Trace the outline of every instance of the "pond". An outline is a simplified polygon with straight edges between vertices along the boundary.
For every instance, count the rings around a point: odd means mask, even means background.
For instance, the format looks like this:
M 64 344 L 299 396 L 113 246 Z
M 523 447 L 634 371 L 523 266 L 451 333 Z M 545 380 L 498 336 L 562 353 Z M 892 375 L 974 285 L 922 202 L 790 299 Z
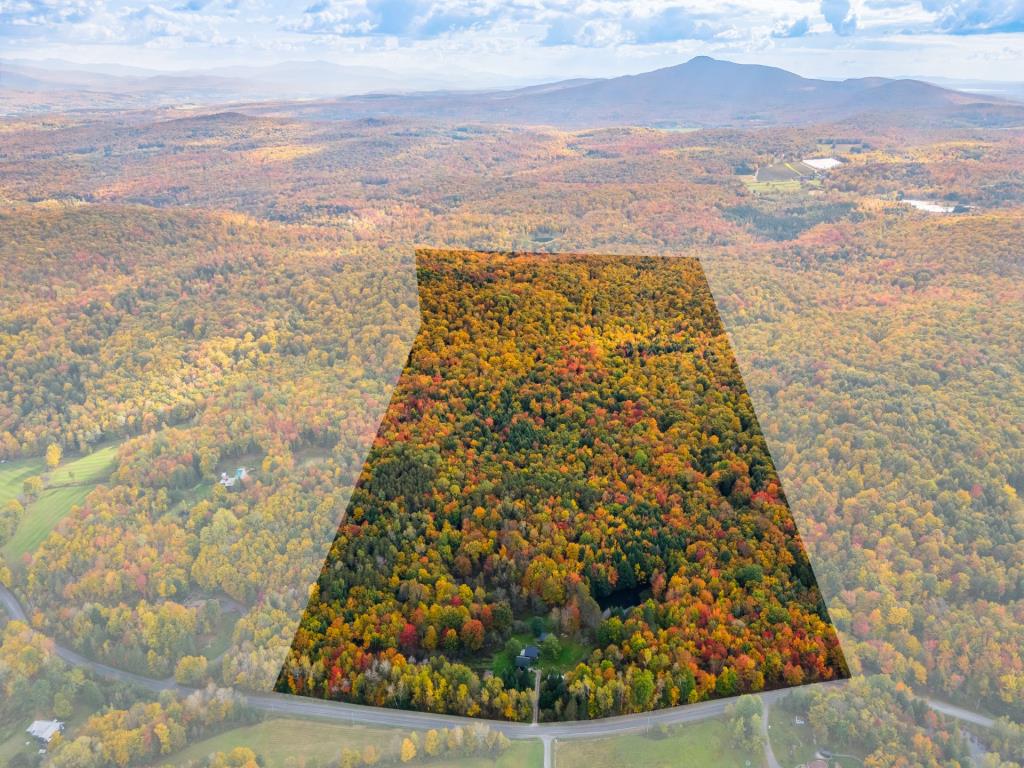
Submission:
M 641 604 L 652 596 L 649 584 L 643 583 L 631 588 L 618 589 L 605 596 L 595 595 L 595 600 L 603 611 L 609 609 L 628 609 Z

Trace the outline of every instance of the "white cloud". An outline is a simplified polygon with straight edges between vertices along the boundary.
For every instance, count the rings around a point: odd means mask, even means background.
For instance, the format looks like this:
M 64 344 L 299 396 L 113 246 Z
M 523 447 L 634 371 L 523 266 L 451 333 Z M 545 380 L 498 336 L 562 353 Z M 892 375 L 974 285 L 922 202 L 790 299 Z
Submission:
M 987 34 L 1003 32 L 1017 33 L 1024 32 L 1024 0 L 922 0 L 922 4 L 925 9 L 936 14 L 938 29 L 953 34 Z
M 804 16 L 791 22 L 780 22 L 772 32 L 772 36 L 778 38 L 797 38 L 808 34 L 810 27 L 810 21 L 808 16 Z
M 844 36 L 853 34 L 857 28 L 857 15 L 853 10 L 850 0 L 821 0 L 821 12 L 825 19 L 832 27 L 836 34 Z
M 1009 77 L 988 52 L 1024 48 L 1024 0 L 655 0 L 307 0 L 299 6 L 289 0 L 0 0 L 0 38 L 6 55 L 161 63 L 170 67 L 289 58 L 322 58 L 418 71 L 428 65 L 438 72 L 491 70 L 507 81 L 511 76 L 535 79 L 641 71 L 682 61 L 698 53 L 787 67 L 805 74 L 970 73 L 973 77 Z

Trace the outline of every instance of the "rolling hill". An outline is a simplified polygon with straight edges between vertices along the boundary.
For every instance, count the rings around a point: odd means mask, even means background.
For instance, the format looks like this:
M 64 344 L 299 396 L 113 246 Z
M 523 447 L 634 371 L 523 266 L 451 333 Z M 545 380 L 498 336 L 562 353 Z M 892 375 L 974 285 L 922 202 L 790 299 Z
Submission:
M 308 104 L 295 108 L 302 113 L 324 117 L 350 118 L 395 115 L 495 122 L 548 124 L 569 127 L 624 124 L 716 126 L 786 125 L 841 121 L 855 116 L 884 115 L 888 120 L 902 118 L 919 122 L 925 116 L 946 123 L 1014 125 L 1024 123 L 1024 105 L 984 95 L 963 93 L 912 79 L 863 78 L 834 81 L 806 78 L 779 68 L 736 63 L 699 56 L 685 63 L 645 73 L 608 79 L 574 81 L 508 91 L 472 92 L 433 92 L 402 95 L 366 95 Z
M 855 119 L 861 124 L 1007 127 L 1024 125 L 1024 104 L 988 94 L 957 91 L 919 80 L 872 77 L 836 81 L 807 78 L 779 68 L 730 62 L 699 55 L 684 63 L 640 74 L 604 79 L 574 79 L 507 89 L 478 87 L 481 77 L 452 71 L 445 78 L 423 73 L 411 78 L 383 70 L 318 62 L 295 62 L 172 72 L 134 69 L 77 70 L 64 61 L 43 66 L 25 62 L 0 62 L 0 114 L 87 109 L 128 110 L 189 104 L 206 106 L 243 105 L 246 113 L 326 119 L 355 119 L 394 116 L 446 121 L 549 125 L 572 128 L 623 125 L 707 127 L 726 126 L 746 127 L 836 123 Z M 461 88 L 438 89 L 451 81 L 465 85 Z M 496 76 L 487 82 L 509 82 L 509 76 Z

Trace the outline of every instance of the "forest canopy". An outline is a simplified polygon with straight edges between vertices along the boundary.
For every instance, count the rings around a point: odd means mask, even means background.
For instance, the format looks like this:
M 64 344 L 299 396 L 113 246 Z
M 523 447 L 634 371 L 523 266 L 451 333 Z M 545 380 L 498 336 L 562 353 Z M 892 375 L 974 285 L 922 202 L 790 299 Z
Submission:
M 599 717 L 844 676 L 845 664 L 698 260 L 685 258 L 494 254 L 420 250 L 417 256 L 422 325 L 294 642 L 278 689 L 383 706 L 521 719 L 524 690 L 534 686 L 518 669 L 492 669 L 492 659 L 523 625 L 540 622 L 561 641 L 585 648 L 578 664 L 543 680 L 543 716 L 555 720 Z

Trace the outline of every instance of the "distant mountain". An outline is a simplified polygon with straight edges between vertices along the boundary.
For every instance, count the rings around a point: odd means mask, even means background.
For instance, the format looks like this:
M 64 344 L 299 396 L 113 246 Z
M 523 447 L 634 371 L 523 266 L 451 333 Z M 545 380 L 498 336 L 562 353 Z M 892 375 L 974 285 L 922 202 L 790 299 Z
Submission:
M 65 62 L 0 62 L 0 112 L 16 113 L 20 110 L 113 108 L 134 109 L 147 106 L 244 104 L 247 113 L 309 116 L 324 119 L 351 119 L 394 115 L 430 119 L 583 127 L 621 124 L 676 126 L 765 126 L 872 120 L 890 125 L 1024 125 L 1024 105 L 987 93 L 967 93 L 912 79 L 860 78 L 837 81 L 806 78 L 776 67 L 734 63 L 699 55 L 685 63 L 641 74 L 607 79 L 575 79 L 508 90 L 468 90 L 475 81 L 452 70 L 443 77 L 423 72 L 412 79 L 380 68 L 340 65 L 323 61 L 303 61 L 163 73 L 115 65 L 95 65 L 83 70 Z M 463 83 L 466 89 L 428 90 L 455 81 Z
M 399 96 L 360 96 L 301 106 L 298 111 L 342 118 L 397 115 L 497 122 L 547 124 L 571 127 L 618 124 L 671 124 L 701 126 L 778 125 L 841 121 L 852 117 L 872 115 L 918 121 L 926 115 L 943 122 L 1024 124 L 1024 107 L 989 95 L 962 93 L 912 79 L 863 78 L 835 81 L 806 78 L 779 68 L 735 63 L 699 56 L 682 64 L 637 75 L 597 80 L 570 81 L 509 91 L 477 93 L 421 93 Z
M 167 105 L 185 101 L 208 104 L 223 102 L 333 97 L 382 92 L 395 94 L 449 87 L 460 80 L 459 72 L 452 72 L 443 77 L 425 71 L 410 77 L 381 68 L 341 65 L 325 61 L 291 61 L 265 65 L 225 66 L 199 70 L 162 71 L 107 64 L 80 64 L 50 59 L 41 61 L 17 60 L 0 60 L 0 94 L 9 98 L 14 92 L 49 94 L 55 108 L 62 107 L 58 100 L 85 101 L 71 98 L 72 93 L 93 93 L 122 98 L 126 108 L 147 105 Z
M 57 60 L 33 61 L 0 61 L 0 115 L 55 111 L 109 109 L 129 110 L 182 105 L 219 105 L 263 101 L 325 98 L 377 92 L 396 93 L 442 87 L 445 81 L 425 73 L 412 80 L 383 69 L 341 66 L 327 62 L 291 62 L 262 66 L 243 66 L 167 72 L 114 65 L 78 65 Z

